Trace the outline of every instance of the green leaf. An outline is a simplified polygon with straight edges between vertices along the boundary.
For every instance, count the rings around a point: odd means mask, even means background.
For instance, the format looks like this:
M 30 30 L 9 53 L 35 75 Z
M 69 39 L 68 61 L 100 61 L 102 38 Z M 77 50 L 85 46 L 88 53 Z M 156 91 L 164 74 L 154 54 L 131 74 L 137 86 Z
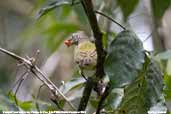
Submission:
M 166 50 L 168 51 L 162 52 L 160 53 L 155 56 L 154 55 L 154 59 L 159 60 L 166 60 L 171 59 L 171 50 Z
M 170 5 L 171 4 L 171 0 L 163 0 L 165 1 L 161 0 L 151 0 L 152 9 L 154 17 L 158 19 L 161 19 L 163 16 L 166 10 Z
M 30 111 L 34 109 L 35 109 L 35 105 L 33 101 L 25 101 L 23 102 L 16 98 L 16 97 L 12 92 L 11 90 L 8 94 L 8 96 L 11 101 L 12 102 L 16 104 L 17 102 L 17 106 L 22 109 L 26 111 Z
M 26 111 L 30 111 L 34 109 L 35 109 L 35 105 L 33 101 L 24 101 L 26 102 L 21 102 L 18 104 L 20 108 Z
M 136 80 L 127 87 L 125 88 L 124 97 L 120 107 L 119 106 L 120 112 L 122 114 L 147 114 L 148 111 L 163 111 L 165 112 L 167 110 L 164 104 L 164 98 L 162 93 L 163 87 L 163 83 L 161 71 L 155 61 L 146 57 L 146 62 L 145 62 L 143 70 L 140 73 Z
M 79 5 L 80 4 L 76 5 L 73 9 L 77 15 L 80 22 L 80 24 L 84 25 L 85 26 L 89 25 L 88 24 L 87 17 L 81 4 Z
M 72 10 L 72 7 L 68 6 L 64 6 L 62 7 L 61 18 L 62 20 L 67 19 Z
M 19 101 L 14 97 L 16 97 L 11 90 L 10 92 L 9 90 L 8 96 L 10 100 L 14 103 L 15 103 L 15 100 Z
M 4 94 L 5 92 L 0 90 L 0 112 L 3 111 L 7 111 L 11 110 L 16 111 L 18 110 L 17 106 L 8 98 L 8 95 Z
M 166 99 L 169 100 L 167 99 L 171 100 L 171 76 L 167 74 L 164 75 L 164 80 L 166 87 L 164 89 L 165 99 Z
M 106 100 L 106 101 L 105 105 L 110 107 L 106 108 L 109 110 L 109 109 L 116 110 L 119 106 L 121 102 L 124 95 L 124 89 L 122 88 L 114 88 L 110 93 Z
M 52 51 L 56 50 L 68 35 L 73 32 L 77 30 L 78 28 L 75 24 L 67 23 L 59 23 L 55 22 L 57 23 L 53 24 L 49 27 L 43 31 L 42 30 L 42 34 L 46 35 L 47 37 L 46 41 L 47 45 Z
M 105 69 L 106 74 L 109 76 L 110 82 L 109 81 L 111 89 L 114 88 L 122 87 L 130 83 L 134 80 L 135 80 L 138 75 L 138 70 L 141 70 L 144 62 L 144 51 L 142 43 L 138 38 L 135 33 L 134 33 L 130 31 L 124 31 L 120 33 L 116 36 L 116 37 L 112 42 L 109 48 L 109 54 L 106 60 L 104 69 Z
M 124 93 L 124 97 L 121 104 L 119 108 L 120 108 L 120 113 L 118 114 L 147 114 L 148 109 L 150 108 L 149 103 L 146 99 L 146 93 L 147 95 L 146 86 L 147 86 L 146 83 L 144 73 L 142 73 L 135 81 L 126 88 L 125 87 Z
M 60 86 L 60 90 L 64 93 L 62 94 L 65 94 L 74 89 L 82 87 L 85 82 L 85 79 L 83 78 L 76 78 L 78 79 L 73 79 L 70 81 L 66 83 L 64 83 L 66 84 L 61 87 Z
M 117 3 L 120 7 L 122 11 L 124 17 L 124 21 L 126 21 L 128 17 L 134 10 L 139 2 L 139 0 L 117 0 Z
M 149 60 L 147 57 L 146 55 L 145 64 L 144 62 L 143 67 L 141 71 L 140 70 L 138 75 L 140 75 L 133 81 L 135 82 L 133 82 L 125 88 L 124 89 L 124 96 L 121 103 L 119 108 L 118 108 L 120 113 L 118 114 L 147 114 L 148 108 L 149 110 L 150 106 L 149 104 L 150 104 L 149 100 L 146 100 L 147 92 L 147 83 L 145 79 L 147 69 L 150 62 L 150 58 Z
M 91 97 L 90 99 L 90 103 L 93 108 L 97 108 L 98 106 L 98 99 L 94 97 Z
M 71 5 L 71 3 L 67 0 L 62 0 L 58 1 L 58 0 L 45 7 L 41 9 L 38 13 L 38 14 L 36 18 L 38 19 L 44 15 L 58 7 L 65 5 Z
M 148 84 L 147 88 L 148 90 L 148 96 L 146 97 L 149 97 L 152 105 L 154 105 L 158 103 L 159 102 L 163 102 L 164 97 L 163 94 L 162 95 L 164 85 L 163 76 L 160 68 L 156 61 L 155 61 L 151 59 L 150 62 L 146 75 L 146 80 Z
M 103 32 L 103 35 L 102 40 L 104 48 L 107 49 L 109 45 L 114 39 L 116 35 L 116 33 L 114 32 L 107 32 L 109 33 Z

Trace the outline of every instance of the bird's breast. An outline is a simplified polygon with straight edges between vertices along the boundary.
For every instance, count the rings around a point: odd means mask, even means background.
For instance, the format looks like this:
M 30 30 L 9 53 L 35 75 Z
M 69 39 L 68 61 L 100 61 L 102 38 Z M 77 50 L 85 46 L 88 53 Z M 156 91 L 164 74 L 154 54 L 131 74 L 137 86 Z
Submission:
M 86 70 L 90 69 L 90 70 L 95 68 L 97 61 L 97 56 L 96 49 L 94 45 L 95 44 L 83 44 L 85 45 L 81 44 L 83 45 L 77 45 L 79 46 L 75 48 L 75 58 L 74 56 L 75 61 L 79 66 L 80 67 L 84 69 L 88 69 Z

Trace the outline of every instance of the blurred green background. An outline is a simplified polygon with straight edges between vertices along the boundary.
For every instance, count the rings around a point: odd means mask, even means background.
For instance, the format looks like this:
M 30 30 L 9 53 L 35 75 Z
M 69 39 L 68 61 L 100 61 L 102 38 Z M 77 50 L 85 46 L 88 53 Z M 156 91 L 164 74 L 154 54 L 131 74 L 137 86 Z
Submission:
M 64 39 L 68 38 L 69 35 L 74 32 L 80 30 L 84 30 L 88 35 L 92 35 L 91 30 L 86 16 L 80 3 L 73 6 L 65 5 L 47 13 L 37 20 L 36 17 L 40 9 L 55 1 L 56 0 L 0 0 L 0 47 L 2 47 L 18 54 L 24 57 L 28 56 L 30 57 L 35 56 L 37 50 L 40 50 L 40 55 L 39 53 L 37 64 L 46 75 L 58 86 L 61 84 L 61 81 L 67 82 L 67 81 L 79 76 L 78 73 L 78 69 L 73 61 L 73 48 L 67 48 L 63 43 Z M 162 67 L 165 72 L 169 75 L 171 74 L 171 64 L 170 66 L 171 52 L 169 50 L 171 47 L 171 21 L 170 23 L 171 15 L 170 0 L 162 1 L 164 0 L 150 0 L 131 0 L 129 4 L 123 0 L 93 0 L 94 8 L 99 11 L 103 12 L 116 20 L 127 28 L 132 29 L 139 37 L 143 42 L 145 50 L 152 51 L 158 56 L 154 55 L 158 61 L 164 60 L 168 60 L 168 64 Z M 0 94 L 7 94 L 9 90 L 13 87 L 14 82 L 26 71 L 23 67 L 17 67 L 17 62 L 10 57 L 0 52 Z M 28 77 L 21 86 L 20 90 L 17 94 L 18 99 L 22 101 L 26 101 L 31 100 L 33 96 L 36 96 L 38 88 L 41 84 L 39 80 L 35 79 L 32 74 L 29 74 Z M 114 37 L 118 33 L 123 30 L 114 23 L 99 15 L 96 16 L 99 22 L 99 25 L 104 34 L 104 38 L 107 38 L 109 42 L 106 43 L 106 46 Z M 49 100 L 47 97 L 47 88 L 44 88 L 41 93 L 41 99 L 45 100 Z M 171 105 L 170 99 L 171 97 L 168 97 L 168 105 Z M 168 83 L 169 78 L 165 79 Z M 148 36 L 152 33 L 152 34 L 149 38 Z M 2 102 L 1 97 L 0 102 Z

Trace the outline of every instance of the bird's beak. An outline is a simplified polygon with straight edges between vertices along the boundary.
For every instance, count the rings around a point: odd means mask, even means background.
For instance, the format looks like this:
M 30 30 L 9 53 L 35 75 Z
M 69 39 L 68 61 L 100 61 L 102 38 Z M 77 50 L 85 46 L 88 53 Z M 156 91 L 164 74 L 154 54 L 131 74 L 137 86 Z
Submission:
M 68 39 L 64 41 L 64 44 L 68 46 L 69 48 L 72 44 L 72 40 L 70 39 Z

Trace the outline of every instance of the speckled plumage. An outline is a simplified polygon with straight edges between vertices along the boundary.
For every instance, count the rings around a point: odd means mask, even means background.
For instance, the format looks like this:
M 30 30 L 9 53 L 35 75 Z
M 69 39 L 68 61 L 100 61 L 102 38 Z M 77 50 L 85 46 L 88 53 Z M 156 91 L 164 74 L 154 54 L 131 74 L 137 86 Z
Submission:
M 79 44 L 75 47 L 75 51 L 74 58 L 75 62 L 79 65 L 79 67 L 84 69 L 86 70 L 90 70 L 95 69 L 97 61 L 97 56 L 96 49 L 94 43 L 93 44 L 90 40 L 89 42 L 89 39 L 86 40 L 85 38 L 84 41 L 80 42 L 82 43 L 77 43 Z

